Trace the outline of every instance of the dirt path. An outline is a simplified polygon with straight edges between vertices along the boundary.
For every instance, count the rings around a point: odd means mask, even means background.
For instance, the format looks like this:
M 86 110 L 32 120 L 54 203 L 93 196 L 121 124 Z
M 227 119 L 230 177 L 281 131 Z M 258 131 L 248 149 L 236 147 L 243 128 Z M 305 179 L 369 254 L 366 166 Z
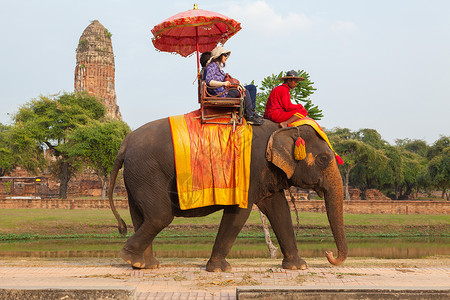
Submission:
M 350 258 L 343 266 L 335 267 L 328 264 L 325 258 L 317 258 L 307 259 L 310 268 L 300 271 L 288 271 L 280 268 L 281 260 L 259 259 L 230 259 L 233 271 L 221 273 L 210 273 L 205 271 L 206 259 L 161 259 L 162 267 L 156 270 L 134 270 L 119 259 L 57 259 L 0 259 L 0 289 L 5 287 L 18 289 L 51 287 L 56 288 L 91 288 L 107 286 L 111 288 L 130 287 L 136 288 L 137 299 L 192 299 L 236 299 L 235 291 L 237 287 L 247 286 L 262 287 L 284 287 L 289 286 L 323 288 L 399 287 L 412 289 L 422 287 L 434 289 L 448 288 L 450 280 L 450 257 L 434 257 L 432 258 L 414 260 L 408 259 L 378 259 Z

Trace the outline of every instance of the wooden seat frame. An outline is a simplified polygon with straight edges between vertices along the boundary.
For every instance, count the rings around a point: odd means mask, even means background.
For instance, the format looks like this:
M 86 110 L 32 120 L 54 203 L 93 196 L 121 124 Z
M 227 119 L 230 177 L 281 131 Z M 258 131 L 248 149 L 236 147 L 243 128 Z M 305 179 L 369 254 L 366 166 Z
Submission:
M 201 105 L 201 122 L 204 124 L 228 124 L 233 125 L 233 130 L 234 132 L 236 124 L 241 126 L 244 112 L 244 93 L 238 89 L 237 85 L 233 85 L 230 89 L 226 90 L 229 91 L 234 89 L 239 91 L 240 97 L 237 98 L 221 97 L 225 92 L 216 95 L 212 95 L 208 90 L 216 89 L 216 87 L 207 86 L 205 80 L 199 79 L 199 102 Z M 221 118 L 229 119 L 230 120 L 225 122 L 223 121 L 217 120 Z

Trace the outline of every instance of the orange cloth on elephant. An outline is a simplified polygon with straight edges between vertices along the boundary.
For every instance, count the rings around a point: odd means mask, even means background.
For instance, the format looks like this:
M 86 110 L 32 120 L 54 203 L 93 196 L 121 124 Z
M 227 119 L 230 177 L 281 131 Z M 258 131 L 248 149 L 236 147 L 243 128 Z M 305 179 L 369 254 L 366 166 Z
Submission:
M 181 209 L 189 209 L 213 205 L 238 205 L 242 208 L 247 208 L 250 176 L 251 147 L 252 137 L 252 127 L 244 123 L 233 132 L 233 126 L 214 124 L 201 124 L 201 111 L 197 110 L 187 114 L 169 118 L 174 148 L 178 195 Z
M 290 97 L 290 87 L 286 84 L 282 84 L 273 89 L 270 94 L 265 109 L 264 118 L 271 120 L 278 123 L 284 122 L 294 115 L 300 118 L 300 119 L 306 117 L 308 112 L 306 110 L 301 104 L 292 104 Z

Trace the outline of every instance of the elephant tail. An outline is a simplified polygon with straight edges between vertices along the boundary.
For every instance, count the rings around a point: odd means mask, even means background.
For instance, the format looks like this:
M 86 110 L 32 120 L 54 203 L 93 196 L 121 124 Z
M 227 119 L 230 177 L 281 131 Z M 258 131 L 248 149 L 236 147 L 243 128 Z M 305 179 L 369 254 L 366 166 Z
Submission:
M 113 169 L 111 173 L 110 180 L 108 195 L 110 206 L 113 213 L 118 222 L 118 230 L 121 235 L 124 236 L 127 234 L 127 226 L 123 219 L 120 216 L 114 204 L 113 197 L 113 193 L 117 176 L 119 171 L 122 167 L 124 160 L 124 156 L 126 148 L 127 142 L 128 137 L 126 137 L 122 143 L 114 163 Z

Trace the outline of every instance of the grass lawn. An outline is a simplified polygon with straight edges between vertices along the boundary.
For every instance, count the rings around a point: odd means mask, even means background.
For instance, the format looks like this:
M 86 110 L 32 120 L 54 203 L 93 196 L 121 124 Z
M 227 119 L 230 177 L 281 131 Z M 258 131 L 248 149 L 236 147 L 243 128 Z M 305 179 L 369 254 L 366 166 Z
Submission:
M 117 223 L 111 211 L 106 209 L 91 210 L 43 209 L 1 209 L 0 214 L 0 237 L 6 235 L 40 235 L 44 236 L 59 235 L 81 235 L 85 234 L 96 235 L 115 235 Z M 345 214 L 344 219 L 348 234 L 363 232 L 369 233 L 384 232 L 390 232 L 394 234 L 399 231 L 416 232 L 426 231 L 426 235 L 432 235 L 435 230 L 437 236 L 450 236 L 450 216 L 444 215 L 413 215 Z M 170 227 L 163 231 L 162 235 L 174 235 L 195 234 L 196 230 L 200 235 L 215 235 L 216 230 L 215 226 L 219 224 L 222 215 L 220 211 L 205 217 L 197 218 L 175 218 Z M 307 229 L 313 230 L 312 234 L 326 230 L 326 234 L 329 234 L 329 224 L 325 213 L 318 213 L 300 212 L 299 216 L 302 233 Z M 243 230 L 249 235 L 255 232 L 262 233 L 259 228 L 251 229 L 252 225 L 261 226 L 259 211 L 253 211 L 246 224 L 251 228 Z M 132 224 L 128 210 L 118 210 L 130 228 Z M 292 211 L 292 220 L 296 226 L 296 214 Z M 171 226 L 176 228 L 171 230 Z
M 104 251 L 106 256 L 116 256 L 126 239 L 117 233 L 117 223 L 111 211 L 106 209 L 96 210 L 38 209 L 1 209 L 0 214 L 0 253 L 28 251 L 48 251 L 51 257 L 54 251 L 94 251 L 92 255 L 98 255 L 97 251 Z M 445 215 L 366 215 L 345 214 L 346 232 L 352 253 L 358 256 L 367 256 L 367 249 L 382 248 L 379 252 L 383 255 L 387 251 L 395 253 L 407 250 L 420 257 L 429 253 L 440 254 L 448 254 L 447 247 L 450 236 L 450 217 Z M 215 238 L 222 213 L 218 212 L 201 218 L 176 218 L 170 226 L 162 231 L 155 240 L 155 249 L 162 258 L 172 255 L 185 256 L 188 254 L 176 252 L 190 250 L 189 255 L 208 256 Z M 325 213 L 305 213 L 299 213 L 300 225 L 297 236 L 300 251 L 309 257 L 322 256 L 325 250 L 334 248 L 334 243 Z M 265 256 L 267 251 L 264 239 L 259 212 L 253 210 L 247 223 L 241 232 L 234 246 L 232 255 L 239 257 L 247 255 L 251 257 Z M 129 227 L 128 237 L 133 233 L 131 219 L 128 210 L 120 210 L 120 214 Z M 295 226 L 297 221 L 294 211 L 292 217 Z M 273 232 L 271 232 L 272 240 L 276 243 Z

